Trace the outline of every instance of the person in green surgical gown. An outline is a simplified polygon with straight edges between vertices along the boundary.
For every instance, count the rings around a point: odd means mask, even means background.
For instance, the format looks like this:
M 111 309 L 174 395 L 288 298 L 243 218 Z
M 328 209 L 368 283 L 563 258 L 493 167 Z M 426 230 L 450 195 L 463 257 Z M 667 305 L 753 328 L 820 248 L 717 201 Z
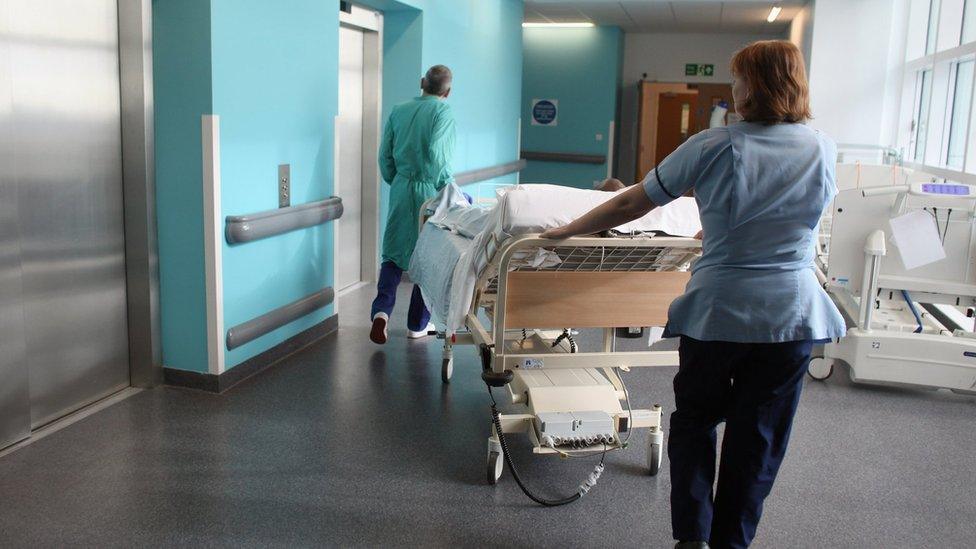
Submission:
M 453 179 L 451 165 L 455 139 L 455 124 L 451 108 L 445 101 L 451 92 L 452 74 L 447 66 L 437 65 L 430 68 L 421 81 L 422 95 L 394 107 L 386 124 L 379 154 L 379 165 L 383 178 L 390 186 L 389 210 L 382 248 L 382 262 L 376 296 L 371 309 L 372 325 L 370 339 L 379 345 L 387 341 L 387 326 L 395 303 L 396 293 L 403 271 L 407 269 L 418 237 L 418 214 L 423 203 L 434 196 Z M 433 328 L 430 324 L 430 314 L 424 304 L 419 287 L 414 286 L 408 313 L 408 338 L 425 337 Z

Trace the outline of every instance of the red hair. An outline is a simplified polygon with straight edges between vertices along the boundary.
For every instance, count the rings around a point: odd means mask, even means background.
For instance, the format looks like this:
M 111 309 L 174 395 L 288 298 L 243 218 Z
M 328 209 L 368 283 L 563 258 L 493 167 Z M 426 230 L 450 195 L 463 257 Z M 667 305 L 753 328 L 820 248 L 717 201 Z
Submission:
M 741 113 L 746 121 L 766 124 L 802 122 L 812 117 L 810 112 L 808 83 L 802 54 L 796 46 L 790 42 L 781 40 L 756 41 L 736 53 L 731 60 L 731 69 L 735 78 L 742 79 L 748 90 L 748 97 L 736 105 L 736 110 Z

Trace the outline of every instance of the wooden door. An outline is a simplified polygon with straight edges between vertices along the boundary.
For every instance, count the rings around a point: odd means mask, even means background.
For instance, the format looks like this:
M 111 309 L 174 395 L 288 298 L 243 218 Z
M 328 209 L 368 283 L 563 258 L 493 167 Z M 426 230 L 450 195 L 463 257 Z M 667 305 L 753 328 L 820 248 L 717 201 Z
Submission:
M 697 110 L 697 126 L 694 130 L 693 133 L 709 128 L 711 116 L 712 108 L 720 102 L 724 101 L 728 106 L 730 112 L 734 112 L 734 103 L 730 84 L 692 84 L 688 87 L 698 91 Z
M 655 166 L 659 163 L 695 132 L 698 126 L 696 113 L 698 97 L 698 93 L 665 93 L 659 97 L 656 149 L 655 154 Z
M 655 159 L 657 147 L 657 126 L 659 98 L 662 94 L 671 93 L 697 93 L 697 90 L 690 90 L 689 85 L 682 83 L 642 82 L 639 86 L 639 107 L 637 137 L 637 150 L 635 166 L 635 183 L 640 182 L 644 177 L 655 165 Z

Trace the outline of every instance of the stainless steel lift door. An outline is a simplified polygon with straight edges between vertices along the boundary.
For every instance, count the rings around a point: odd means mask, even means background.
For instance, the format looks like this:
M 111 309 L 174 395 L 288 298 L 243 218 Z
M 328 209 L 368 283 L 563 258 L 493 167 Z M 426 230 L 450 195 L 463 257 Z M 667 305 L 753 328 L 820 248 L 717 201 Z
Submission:
M 37 428 L 129 385 L 122 197 L 118 18 L 116 0 L 0 0 L 0 297 L 0 448 L 27 435 L 29 429 Z

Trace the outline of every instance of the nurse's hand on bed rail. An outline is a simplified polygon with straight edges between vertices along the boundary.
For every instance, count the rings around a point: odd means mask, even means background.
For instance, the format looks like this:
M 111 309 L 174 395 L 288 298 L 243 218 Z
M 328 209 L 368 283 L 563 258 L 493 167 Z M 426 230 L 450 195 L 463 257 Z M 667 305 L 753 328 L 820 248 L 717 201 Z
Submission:
M 641 185 L 634 185 L 625 191 L 617 193 L 615 197 L 595 208 L 569 224 L 562 227 L 547 230 L 540 235 L 542 238 L 561 239 L 579 235 L 598 233 L 621 225 L 642 217 L 656 207 L 647 195 Z
M 567 226 L 557 228 L 549 229 L 541 233 L 540 236 L 541 238 L 552 239 L 561 239 L 568 238 L 570 235 L 566 231 Z

